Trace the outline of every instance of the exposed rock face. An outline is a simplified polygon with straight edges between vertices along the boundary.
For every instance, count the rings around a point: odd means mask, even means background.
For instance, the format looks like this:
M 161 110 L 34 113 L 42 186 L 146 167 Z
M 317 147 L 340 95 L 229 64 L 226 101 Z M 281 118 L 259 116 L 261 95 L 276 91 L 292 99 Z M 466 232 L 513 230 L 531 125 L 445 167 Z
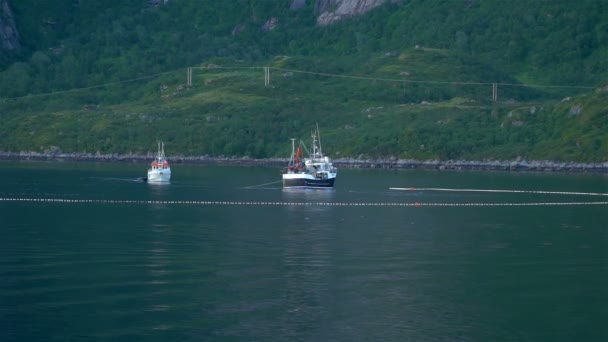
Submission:
M 21 48 L 19 36 L 16 26 L 13 14 L 9 6 L 8 0 L 0 0 L 0 48 L 3 50 L 15 50 Z
M 575 116 L 581 114 L 583 108 L 582 106 L 578 104 L 570 108 L 569 115 L 571 116 Z
M 236 26 L 235 26 L 232 31 L 231 34 L 232 36 L 236 36 L 237 35 L 246 29 L 246 25 L 244 24 L 240 24 Z
M 278 22 L 277 18 L 273 17 L 266 21 L 262 27 L 262 31 L 267 32 L 275 29 L 278 23 Z
M 314 8 L 316 13 L 318 14 L 317 20 L 317 24 L 321 26 L 325 26 L 340 20 L 365 13 L 389 1 L 390 0 L 316 0 Z
M 298 10 L 302 8 L 305 7 L 306 3 L 306 0 L 293 0 L 291 5 L 289 9 L 293 11 Z
M 158 6 L 166 4 L 170 1 L 168 0 L 149 0 L 149 5 L 154 6 Z

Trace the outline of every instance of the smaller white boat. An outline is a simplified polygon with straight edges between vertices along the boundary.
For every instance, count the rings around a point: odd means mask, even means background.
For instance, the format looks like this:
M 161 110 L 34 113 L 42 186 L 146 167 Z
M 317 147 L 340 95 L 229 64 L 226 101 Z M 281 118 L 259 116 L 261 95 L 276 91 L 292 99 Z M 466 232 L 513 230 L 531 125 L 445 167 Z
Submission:
M 170 166 L 165 156 L 164 149 L 164 142 L 158 142 L 158 151 L 157 155 L 155 159 L 151 164 L 147 174 L 147 181 L 155 183 L 169 182 L 171 177 L 171 171 Z

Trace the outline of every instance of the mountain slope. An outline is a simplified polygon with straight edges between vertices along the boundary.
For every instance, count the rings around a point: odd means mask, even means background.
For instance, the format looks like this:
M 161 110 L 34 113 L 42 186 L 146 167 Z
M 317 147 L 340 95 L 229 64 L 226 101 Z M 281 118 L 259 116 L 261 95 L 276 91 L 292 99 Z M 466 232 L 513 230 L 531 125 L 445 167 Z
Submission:
M 11 150 L 119 153 L 146 153 L 160 137 L 175 154 L 267 157 L 288 155 L 289 137 L 307 138 L 309 129 L 318 121 L 325 137 L 327 151 L 341 157 L 380 156 L 427 159 L 498 159 L 523 158 L 589 161 L 607 161 L 606 97 L 602 82 L 608 77 L 608 46 L 606 5 L 596 1 L 566 1 L 506 3 L 501 1 L 465 2 L 420 1 L 388 2 L 362 15 L 319 27 L 314 2 L 301 2 L 297 10 L 290 9 L 294 2 L 242 1 L 229 2 L 171 1 L 163 6 L 150 6 L 148 2 L 121 2 L 107 8 L 93 2 L 68 15 L 65 23 L 41 27 L 32 21 L 20 31 L 27 42 L 21 55 L 11 56 L 0 76 L 0 149 Z M 47 4 L 38 14 L 38 19 L 75 3 L 62 1 Z M 14 8 L 17 21 L 26 20 L 25 6 L 35 1 L 25 0 Z M 186 67 L 219 66 L 226 68 L 195 68 L 192 87 L 186 86 Z M 272 66 L 270 84 L 265 87 L 262 66 Z M 493 82 L 498 85 L 498 101 L 492 101 Z

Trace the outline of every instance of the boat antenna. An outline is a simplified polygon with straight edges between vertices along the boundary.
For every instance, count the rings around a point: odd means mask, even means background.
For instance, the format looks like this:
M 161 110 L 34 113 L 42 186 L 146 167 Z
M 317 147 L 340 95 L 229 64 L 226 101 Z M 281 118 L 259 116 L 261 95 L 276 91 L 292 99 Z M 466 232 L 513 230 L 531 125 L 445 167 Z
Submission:
M 319 147 L 319 153 L 322 157 L 323 154 L 322 151 L 321 142 L 320 133 L 318 125 L 318 121 L 316 124 L 317 135 Z
M 294 164 L 295 158 L 295 138 L 291 138 L 292 144 L 292 152 L 291 157 L 290 164 Z

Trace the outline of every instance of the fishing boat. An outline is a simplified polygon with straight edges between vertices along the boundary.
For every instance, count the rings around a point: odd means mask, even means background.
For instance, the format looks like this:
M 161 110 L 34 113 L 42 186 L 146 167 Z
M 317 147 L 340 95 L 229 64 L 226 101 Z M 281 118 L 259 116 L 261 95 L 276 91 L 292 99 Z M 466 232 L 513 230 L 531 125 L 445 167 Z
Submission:
M 329 157 L 323 155 L 321 145 L 320 134 L 318 124 L 316 129 L 312 134 L 312 151 L 307 150 L 305 145 L 301 143 L 295 149 L 295 139 L 292 139 L 292 152 L 289 163 L 283 172 L 282 177 L 284 188 L 333 188 L 335 180 L 337 176 L 337 170 L 333 165 Z M 302 159 L 303 148 L 308 151 L 309 156 Z
M 171 177 L 171 171 L 170 166 L 165 156 L 164 149 L 164 142 L 158 142 L 158 151 L 157 155 L 155 159 L 151 164 L 147 174 L 147 181 L 155 183 L 169 182 Z

